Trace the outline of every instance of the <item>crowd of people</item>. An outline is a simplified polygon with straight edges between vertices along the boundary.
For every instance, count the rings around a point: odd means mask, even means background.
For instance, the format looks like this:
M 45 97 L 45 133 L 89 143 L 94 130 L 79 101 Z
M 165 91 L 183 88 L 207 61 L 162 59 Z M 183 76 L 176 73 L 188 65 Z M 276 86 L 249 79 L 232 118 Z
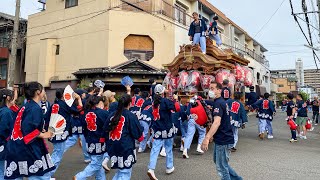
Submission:
M 151 147 L 150 158 L 147 174 L 153 180 L 157 179 L 155 173 L 158 155 L 166 156 L 166 173 L 170 174 L 175 171 L 173 153 L 174 139 L 179 131 L 181 135 L 181 150 L 183 158 L 189 158 L 188 154 L 196 129 L 199 135 L 196 151 L 201 154 L 208 150 L 209 141 L 214 137 L 214 161 L 221 179 L 242 179 L 228 164 L 230 150 L 235 151 L 238 140 L 238 128 L 244 128 L 247 118 L 244 106 L 240 101 L 242 94 L 236 92 L 233 99 L 230 89 L 225 86 L 229 82 L 225 81 L 223 85 L 215 82 L 211 83 L 209 92 L 205 95 L 196 95 L 186 104 L 182 104 L 180 97 L 176 94 L 168 98 L 168 92 L 165 87 L 155 82 L 151 85 L 150 92 L 141 92 L 138 87 L 131 92 L 131 87 L 126 86 L 126 92 L 117 99 L 114 92 L 96 87 L 90 87 L 86 90 L 82 89 L 76 89 L 72 96 L 75 100 L 72 106 L 68 106 L 63 95 L 65 89 L 56 89 L 54 102 L 50 104 L 47 99 L 43 86 L 37 82 L 25 83 L 23 87 L 24 95 L 26 99 L 21 107 L 16 106 L 17 92 L 7 89 L 0 90 L 1 105 L 0 112 L 0 179 L 22 179 L 26 177 L 30 179 L 52 179 L 62 160 L 65 152 L 80 141 L 82 145 L 82 149 L 84 160 L 88 164 L 85 169 L 74 175 L 74 179 L 81 180 L 93 176 L 97 179 L 106 179 L 105 171 L 110 171 L 109 165 L 117 171 L 113 179 L 131 179 L 132 167 L 137 161 L 137 153 L 143 153 L 147 146 Z M 50 121 L 55 118 L 63 118 L 66 122 L 63 132 L 56 135 L 50 127 Z M 47 143 L 52 143 L 53 147 L 52 154 L 49 153 Z M 208 124 L 210 128 L 206 133 Z

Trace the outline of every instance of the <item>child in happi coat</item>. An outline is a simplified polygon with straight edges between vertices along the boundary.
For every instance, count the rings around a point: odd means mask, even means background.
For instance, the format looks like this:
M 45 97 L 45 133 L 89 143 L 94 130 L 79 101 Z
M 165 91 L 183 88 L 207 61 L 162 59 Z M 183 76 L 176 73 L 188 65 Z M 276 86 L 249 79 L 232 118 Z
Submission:
M 116 112 L 110 114 L 104 126 L 107 133 L 106 135 L 107 143 L 107 151 L 110 157 L 112 169 L 118 169 L 112 180 L 128 180 L 131 178 L 132 170 L 132 166 L 136 163 L 136 159 L 135 140 L 142 141 L 143 139 L 143 127 L 141 127 L 136 115 L 129 111 L 129 108 L 131 104 L 131 95 L 125 94 L 119 99 L 118 103 L 118 107 Z
M 171 115 L 172 115 L 172 112 L 180 112 L 180 106 L 178 102 L 174 102 L 164 97 L 165 88 L 159 84 L 155 88 L 155 96 L 153 102 L 153 117 L 154 119 L 152 123 L 152 128 L 154 135 L 154 140 L 151 151 L 150 156 L 150 160 L 148 168 L 149 169 L 147 173 L 150 179 L 156 180 L 157 179 L 154 172 L 156 165 L 158 156 L 163 143 L 165 148 L 166 154 L 166 174 L 170 174 L 174 171 L 173 158 L 173 150 L 172 152 L 173 144 L 173 137 L 176 132 L 176 128 L 174 127 Z
M 49 111 L 47 112 L 47 116 L 46 123 L 49 124 L 51 115 L 54 114 L 58 114 L 62 116 L 66 121 L 66 127 L 64 130 L 63 134 L 56 135 L 48 140 L 53 143 L 53 151 L 51 156 L 55 166 L 56 166 L 56 169 L 51 172 L 51 176 L 53 176 L 60 164 L 64 154 L 66 147 L 66 141 L 70 134 L 71 136 L 71 114 L 74 113 L 78 113 L 83 110 L 82 109 L 82 101 L 79 95 L 75 93 L 73 93 L 73 97 L 77 100 L 78 104 L 76 108 L 71 106 L 71 107 L 68 106 L 64 100 L 63 96 L 64 90 L 65 89 L 57 89 L 56 92 L 56 98 L 54 103 L 51 107 Z
M 268 139 L 272 139 L 273 138 L 272 123 L 273 117 L 276 111 L 275 110 L 272 101 L 271 101 L 268 99 L 270 95 L 268 94 L 270 93 L 265 93 L 264 95 L 264 99 L 260 100 L 253 104 L 252 103 L 252 107 L 255 109 L 258 109 L 259 127 L 259 135 L 260 139 L 264 140 L 264 134 L 267 129 L 268 129 Z
M 45 144 L 44 140 L 53 136 L 53 132 L 44 132 L 44 122 L 42 110 L 39 104 L 40 101 L 44 95 L 44 88 L 39 82 L 29 82 L 24 85 L 24 90 L 25 96 L 28 100 L 24 106 L 18 112 L 13 128 L 10 139 L 7 143 L 7 150 L 5 157 L 5 179 L 17 179 L 21 180 L 25 177 L 28 177 L 28 180 L 49 180 L 51 176 L 50 172 L 55 168 Z
M 226 101 L 228 105 L 231 117 L 231 122 L 234 138 L 234 145 L 231 149 L 231 151 L 235 152 L 237 150 L 236 147 L 238 140 L 238 130 L 240 127 L 244 129 L 245 125 L 248 121 L 245 109 L 243 105 L 240 101 L 242 94 L 241 96 L 241 92 L 237 92 L 235 93 L 234 94 L 234 100 L 232 99 L 230 99 Z
M 7 150 L 6 148 L 6 144 L 10 137 L 14 122 L 15 112 L 13 112 L 10 108 L 13 104 L 12 99 L 13 101 L 13 91 L 7 89 L 3 89 L 1 90 L 0 91 L 0 179 L 4 179 L 4 167 L 5 155 Z
M 69 139 L 67 139 L 64 152 L 66 152 L 66 151 L 77 143 L 79 138 L 80 138 L 81 145 L 82 151 L 84 158 L 84 162 L 89 164 L 90 160 L 91 162 L 90 157 L 87 151 L 85 138 L 83 134 L 83 125 L 80 117 L 84 115 L 84 111 L 77 111 L 72 113 L 71 118 L 72 135 L 67 138 Z M 84 102 L 83 100 L 85 97 L 85 91 L 81 89 L 77 89 L 75 92 L 79 95 L 82 100 L 82 102 Z M 78 105 L 78 101 L 75 101 L 72 106 L 72 109 L 76 109 L 76 108 Z
M 98 96 L 90 96 L 85 105 L 85 113 L 83 117 L 84 127 L 84 134 L 86 141 L 87 152 L 90 154 L 91 161 L 84 170 L 78 173 L 74 176 L 74 180 L 85 180 L 89 177 L 94 176 L 98 180 L 106 180 L 105 172 L 102 166 L 103 157 L 106 150 L 106 144 L 104 136 L 104 132 L 103 128 L 106 121 L 110 113 L 106 110 L 104 110 L 104 97 Z

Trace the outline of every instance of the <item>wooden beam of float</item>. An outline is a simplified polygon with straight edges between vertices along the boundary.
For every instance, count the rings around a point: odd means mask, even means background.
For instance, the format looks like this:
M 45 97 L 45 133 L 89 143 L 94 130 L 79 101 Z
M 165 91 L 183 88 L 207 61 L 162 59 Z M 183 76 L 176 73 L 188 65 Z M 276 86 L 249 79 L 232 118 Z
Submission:
M 171 63 L 162 65 L 171 72 L 173 76 L 176 76 L 180 71 L 185 70 L 196 70 L 201 71 L 205 74 L 215 74 L 215 71 L 221 69 L 230 69 L 228 70 L 234 69 L 236 63 L 246 66 L 251 62 L 247 60 L 236 54 L 231 50 L 222 50 L 213 45 L 212 41 L 207 37 L 207 50 L 206 55 L 202 53 L 199 45 L 194 46 L 190 45 L 186 45 L 180 46 L 180 51 L 178 55 L 174 59 Z

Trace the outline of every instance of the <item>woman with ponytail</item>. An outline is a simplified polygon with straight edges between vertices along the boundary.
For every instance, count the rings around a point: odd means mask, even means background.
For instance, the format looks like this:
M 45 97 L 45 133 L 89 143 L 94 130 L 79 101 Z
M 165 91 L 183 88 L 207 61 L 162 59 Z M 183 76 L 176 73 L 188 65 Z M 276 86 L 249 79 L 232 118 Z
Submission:
M 76 180 L 84 180 L 91 176 L 95 176 L 96 180 L 105 180 L 106 178 L 105 173 L 102 167 L 102 162 L 104 154 L 106 151 L 106 147 L 103 128 L 105 122 L 109 115 L 109 112 L 106 110 L 104 110 L 104 97 L 100 96 L 90 96 L 87 100 L 85 106 L 85 112 L 83 118 L 84 134 L 86 142 L 86 145 L 82 145 L 88 147 L 87 151 L 91 158 L 91 161 L 83 171 L 78 173 L 73 179 Z
M 0 179 L 4 179 L 4 163 L 6 151 L 6 144 L 10 135 L 14 122 L 14 113 L 10 108 L 12 104 L 11 103 L 13 99 L 14 95 L 13 91 L 7 89 L 3 89 L 1 90 L 0 91 Z
M 153 130 L 154 138 L 150 155 L 150 162 L 148 168 L 148 173 L 147 173 L 151 180 L 157 180 L 154 171 L 156 167 L 157 159 L 160 152 L 162 146 L 164 145 L 166 153 L 166 174 L 170 174 L 174 171 L 173 160 L 173 153 L 172 151 L 174 134 L 176 133 L 176 129 L 174 126 L 172 119 L 172 112 L 180 112 L 180 106 L 176 99 L 179 97 L 175 96 L 174 102 L 164 97 L 165 88 L 159 84 L 154 87 L 155 94 L 153 104 L 153 120 L 151 129 Z
M 24 91 L 25 95 L 28 100 L 26 104 L 20 109 L 13 125 L 13 129 L 9 140 L 6 145 L 7 150 L 5 154 L 5 179 L 16 179 L 21 180 L 25 177 L 28 177 L 28 180 L 49 180 L 51 176 L 49 172 L 55 168 L 45 144 L 44 139 L 52 138 L 53 132 L 44 132 L 44 122 L 42 110 L 39 104 L 45 93 L 43 86 L 37 82 L 31 82 L 24 85 Z
M 137 116 L 130 112 L 129 110 L 131 102 L 131 96 L 125 93 L 118 102 L 118 107 L 116 112 L 111 113 L 106 122 L 104 126 L 107 133 L 107 151 L 111 159 L 111 168 L 114 169 L 118 169 L 118 170 L 112 180 L 124 180 L 131 179 L 132 167 L 136 162 L 135 140 L 138 140 L 140 143 L 143 139 L 143 129 L 138 121 Z

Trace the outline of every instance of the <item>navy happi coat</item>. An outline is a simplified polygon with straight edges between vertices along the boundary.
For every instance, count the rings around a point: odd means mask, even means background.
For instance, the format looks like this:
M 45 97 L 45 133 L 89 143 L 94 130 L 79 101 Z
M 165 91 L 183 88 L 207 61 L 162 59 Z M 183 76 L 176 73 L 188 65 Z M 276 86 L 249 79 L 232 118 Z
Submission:
M 71 114 L 76 114 L 80 112 L 82 108 L 83 107 L 78 106 L 78 107 L 73 106 L 69 107 L 64 101 L 60 100 L 56 100 L 47 113 L 46 118 L 46 124 L 48 125 L 50 121 L 50 117 L 52 113 L 53 114 L 57 113 L 64 117 L 66 121 L 66 127 L 63 134 L 56 135 L 52 138 L 49 139 L 49 141 L 53 143 L 57 143 L 66 141 L 68 137 L 72 134 L 72 127 L 71 118 Z
M 4 161 L 5 160 L 6 146 L 7 141 L 10 139 L 11 132 L 13 128 L 14 120 L 14 116 L 15 118 L 14 112 L 6 106 L 0 108 L 0 161 Z
M 98 155 L 102 154 L 106 152 L 106 147 L 104 134 L 104 130 L 103 128 L 106 121 L 109 115 L 109 111 L 98 108 L 94 108 L 89 111 L 86 111 L 84 117 L 83 115 L 84 129 L 84 134 L 86 141 L 86 145 L 88 153 L 92 155 Z
M 273 102 L 267 99 L 263 99 L 256 102 L 257 103 L 252 104 L 252 106 L 254 109 L 258 109 L 258 118 L 260 119 L 272 121 L 273 119 L 273 113 L 277 111 L 275 109 L 273 103 Z
M 141 121 L 144 121 L 148 123 L 150 127 L 152 120 L 153 122 L 154 117 L 153 119 L 153 113 L 152 115 L 153 110 L 152 105 L 149 105 L 145 107 L 142 111 L 139 117 L 140 122 Z
M 172 117 L 172 113 L 181 111 L 180 110 L 180 106 L 178 102 L 174 102 L 166 98 L 161 98 L 161 102 L 158 108 L 153 108 L 153 112 L 152 112 L 154 120 L 153 119 L 152 125 L 151 127 L 154 133 L 154 138 L 157 139 L 166 139 L 173 138 L 175 133 L 177 132 L 177 130 L 174 125 Z
M 41 176 L 55 168 L 45 144 L 44 140 L 38 137 L 42 131 L 44 127 L 44 122 L 42 110 L 40 106 L 34 100 L 30 100 L 20 109 L 16 118 L 13 129 L 10 139 L 7 144 L 7 151 L 5 157 L 5 179 L 13 179 L 21 177 L 37 176 Z
M 110 157 L 111 163 L 111 169 L 130 169 L 136 162 L 135 144 L 135 140 L 142 141 L 143 139 L 143 128 L 138 121 L 137 116 L 130 112 L 129 110 L 125 109 L 122 113 L 120 120 L 116 128 L 112 131 L 106 134 L 107 144 L 107 151 Z M 112 119 L 115 113 L 112 113 L 108 118 L 104 127 L 107 130 Z
M 244 106 L 239 100 L 230 99 L 226 101 L 228 105 L 230 113 L 231 119 L 231 125 L 235 126 L 236 127 L 240 127 L 244 124 L 248 122 L 247 115 Z

